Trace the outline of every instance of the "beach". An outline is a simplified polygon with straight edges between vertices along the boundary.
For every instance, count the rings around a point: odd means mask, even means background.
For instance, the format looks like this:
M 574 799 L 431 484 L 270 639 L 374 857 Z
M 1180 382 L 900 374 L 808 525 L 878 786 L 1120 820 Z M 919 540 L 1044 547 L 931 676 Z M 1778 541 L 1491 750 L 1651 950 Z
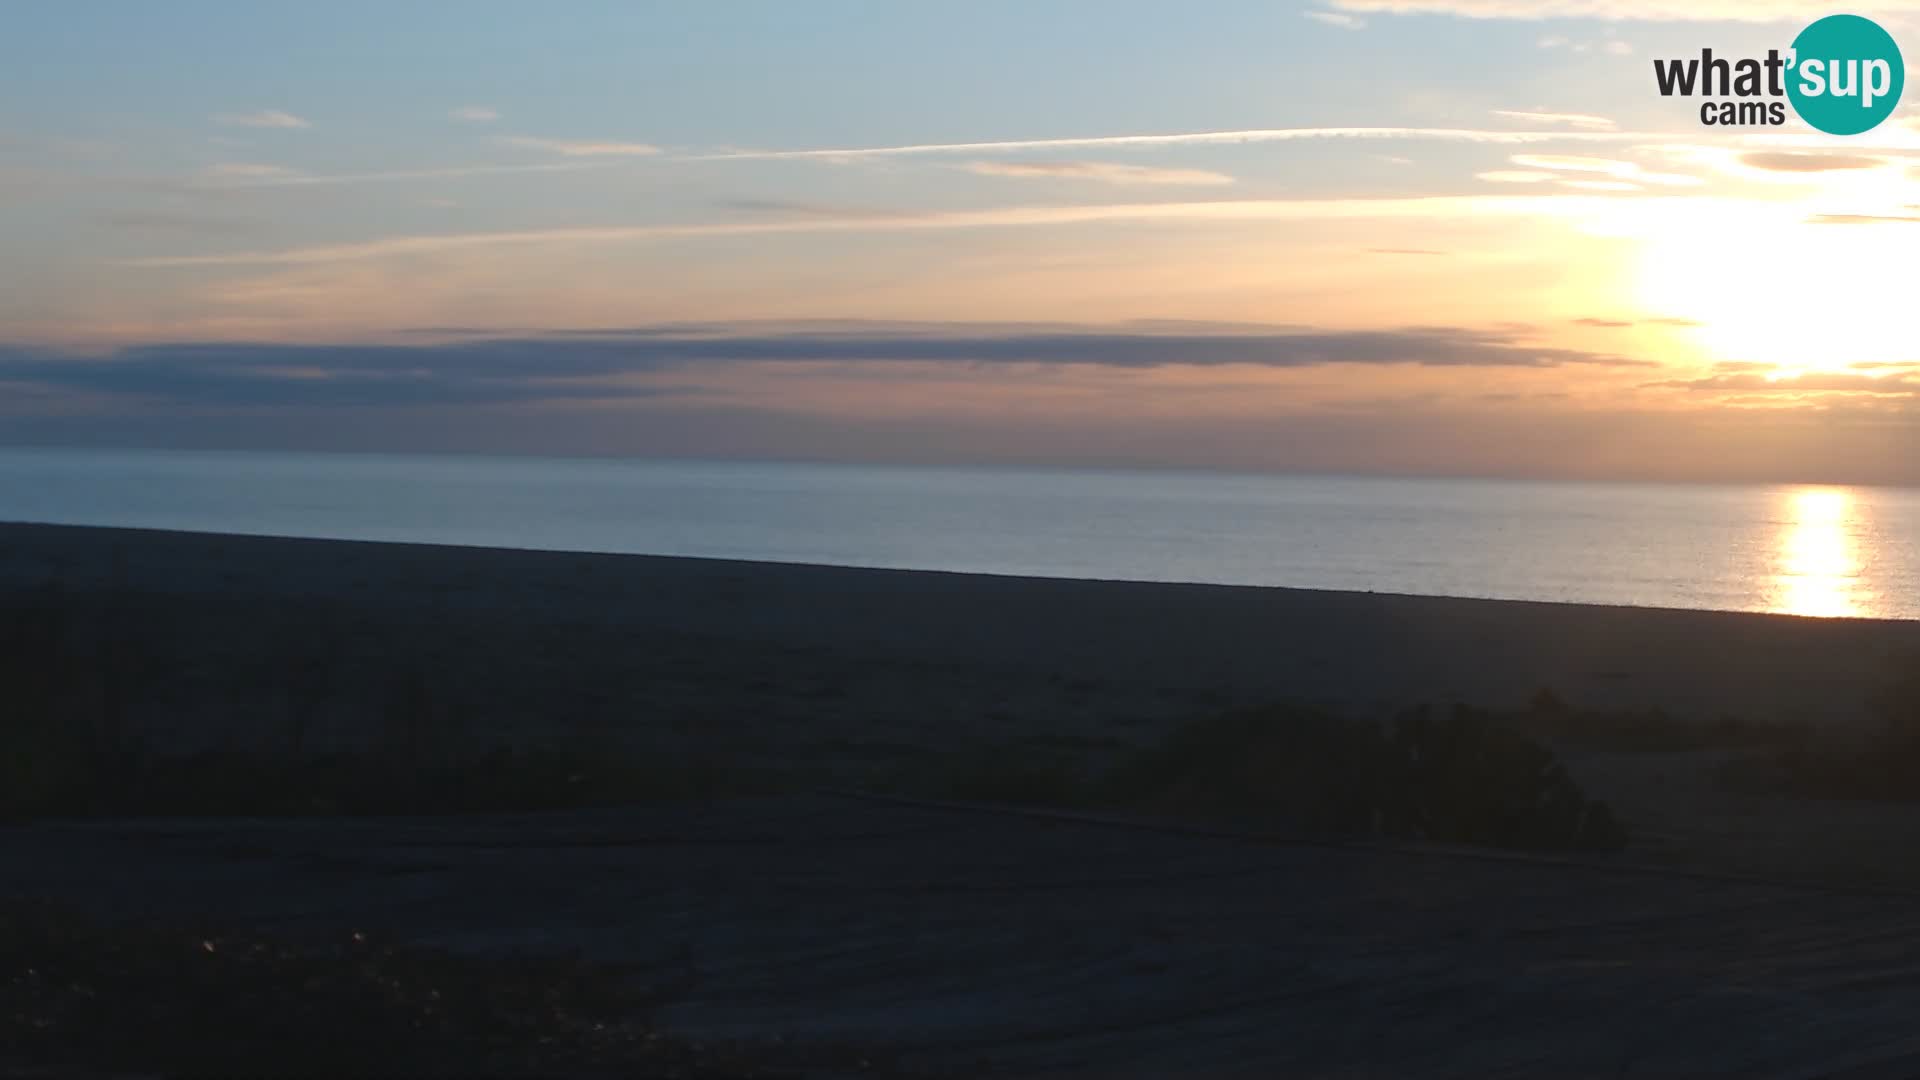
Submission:
M 778 773 L 782 785 L 866 789 L 922 762 L 961 752 L 1093 759 L 1152 743 L 1180 724 L 1235 708 L 1296 702 L 1375 720 L 1419 704 L 1517 708 L 1542 690 L 1585 708 L 1649 710 L 1660 728 L 1760 723 L 1837 735 L 1876 730 L 1871 700 L 1920 650 L 1920 624 L 1237 587 L 1035 579 L 688 559 L 13 525 L 0 526 L 0 585 L 46 596 L 115 632 L 118 654 L 135 657 L 123 720 L 145 751 L 382 752 L 405 739 L 407 753 L 470 755 L 494 748 L 561 744 L 720 772 Z M 1730 870 L 1920 881 L 1898 853 L 1920 834 L 1912 804 L 1773 798 L 1730 789 L 1720 771 L 1742 747 L 1707 742 L 1681 753 L 1549 739 L 1573 774 L 1630 820 L 1643 857 Z
M 1884 1080 L 1913 1075 L 1920 1056 L 1910 1017 L 1920 1002 L 1920 924 L 1912 898 L 1685 876 L 1659 876 L 1548 861 L 1251 842 L 1021 815 L 890 805 L 821 795 L 711 805 L 483 818 L 328 821 L 163 821 L 0 829 L 0 891 L 32 889 L 81 910 L 158 917 L 340 947 L 350 932 L 485 955 L 571 955 L 676 992 L 653 1016 L 664 1029 L 699 1041 L 860 1048 L 844 1057 L 900 1066 L 636 1074 L 714 1077 L 1219 1077 L 1291 1076 L 1738 1077 Z
M 1774 1067 L 1779 1075 L 1896 1075 L 1915 1059 L 1901 1006 L 1920 993 L 1909 942 L 1920 812 L 1913 803 L 1796 798 L 1724 784 L 1722 767 L 1750 749 L 1727 719 L 1829 733 L 1871 731 L 1870 697 L 1920 646 L 1920 624 L 1252 588 L 1035 579 L 692 559 L 0 525 L 0 591 L 69 613 L 68 638 L 100 637 L 102 680 L 124 669 L 130 737 L 152 754 L 232 750 L 279 755 L 395 746 L 393 686 L 411 686 L 406 735 L 452 754 L 556 743 L 786 776 L 781 790 L 643 805 L 438 815 L 46 821 L 0 828 L 0 892 L 111 920 L 155 918 L 326 946 L 348 933 L 477 956 L 566 955 L 674 992 L 654 1018 L 678 1038 L 878 1051 L 904 1067 L 1004 1075 L 1234 1075 L 1239 1067 L 1436 1074 L 1448 1060 L 1495 1072 L 1633 1075 Z M 1610 803 L 1632 833 L 1624 852 L 1563 857 L 1403 843 L 1304 843 L 1141 818 L 871 793 L 905 764 L 971 750 L 1095 757 L 1151 744 L 1183 723 L 1236 708 L 1290 701 L 1364 719 L 1451 701 L 1515 710 L 1540 693 L 1709 735 L 1669 747 L 1541 736 L 1589 793 Z
M 140 611 L 124 629 L 185 662 L 170 677 L 194 683 L 222 707 L 197 716 L 153 714 L 181 736 L 269 737 L 258 713 L 274 693 L 270 653 L 290 647 L 326 650 L 344 673 L 328 693 L 340 737 L 360 736 L 352 703 L 387 666 L 413 664 L 459 703 L 472 729 L 531 736 L 590 731 L 643 741 L 782 753 L 819 739 L 953 742 L 1048 732 L 1129 735 L 1210 707 L 1288 700 L 1374 715 L 1417 703 L 1515 706 L 1543 688 L 1584 706 L 1661 708 L 1682 722 L 1730 717 L 1834 727 L 1862 723 L 1870 694 L 1920 652 L 1920 622 L 1834 619 L 1241 587 L 1041 579 L 675 558 L 288 539 L 31 525 L 0 525 L 0 587 L 52 586 L 79 597 L 117 591 Z

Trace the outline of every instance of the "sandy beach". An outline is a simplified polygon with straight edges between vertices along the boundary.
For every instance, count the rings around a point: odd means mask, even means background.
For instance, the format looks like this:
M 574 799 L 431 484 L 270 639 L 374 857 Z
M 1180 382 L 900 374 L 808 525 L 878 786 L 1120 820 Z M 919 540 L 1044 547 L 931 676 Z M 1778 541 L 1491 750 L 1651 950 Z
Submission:
M 1144 744 L 1182 722 L 1237 706 L 1301 701 L 1367 717 L 1422 703 L 1515 707 L 1542 688 L 1585 707 L 1659 708 L 1675 726 L 1733 718 L 1850 732 L 1872 722 L 1867 703 L 1906 659 L 1920 654 L 1920 624 L 1254 588 L 1034 579 L 685 559 L 10 525 L 0 527 L 0 587 L 54 587 L 75 610 L 97 612 L 127 634 L 145 680 L 127 710 L 142 740 L 157 748 L 285 750 L 296 718 L 304 748 L 365 748 L 388 740 L 395 677 L 414 678 L 430 703 L 431 739 L 464 748 L 582 739 L 685 760 L 781 769 L 821 785 L 851 787 L 923 755 L 982 747 L 1103 752 Z M 1912 805 L 1761 798 L 1719 783 L 1720 750 L 1652 754 L 1560 744 L 1554 748 L 1585 785 L 1629 818 L 1638 857 L 1745 871 L 1909 877 L 1896 853 L 1920 832 Z
M 1412 1076 L 1448 1059 L 1494 1072 L 1633 1075 L 1773 1068 L 1778 1075 L 1898 1075 L 1916 1059 L 1901 1006 L 1915 997 L 1909 923 L 1920 807 L 1741 791 L 1720 781 L 1733 744 L 1656 749 L 1548 741 L 1584 787 L 1613 806 L 1633 832 L 1627 851 L 1565 859 L 1401 845 L 1293 844 L 1076 815 L 866 798 L 851 790 L 907 759 L 982 746 L 1096 753 L 1145 744 L 1181 723 L 1239 705 L 1306 701 L 1364 717 L 1427 701 L 1515 707 L 1543 688 L 1581 705 L 1660 709 L 1672 725 L 1712 725 L 1724 717 L 1861 731 L 1870 695 L 1920 646 L 1920 624 L 1245 588 L 1009 578 L 720 561 L 0 525 L 0 592 L 44 598 L 116 632 L 140 674 L 129 712 L 149 748 L 287 750 L 289 722 L 309 702 L 307 746 L 380 747 L 395 673 L 416 678 L 440 739 L 467 747 L 572 740 L 794 772 L 802 787 L 763 797 L 600 810 L 414 818 L 177 819 L 27 824 L 0 830 L 1 894 L 38 897 L 117 919 L 137 893 L 145 911 L 304 940 L 365 928 L 388 940 L 490 955 L 557 950 L 686 987 L 658 1019 L 690 1037 L 874 1046 L 913 1066 L 1007 1075 L 1150 1075 L 1266 1066 L 1317 1072 L 1383 1065 Z
M 32 889 L 84 910 L 126 911 L 124 897 L 138 895 L 142 912 L 327 942 L 357 931 L 495 956 L 517 950 L 583 955 L 638 980 L 682 987 L 657 1018 L 665 1028 L 703 1041 L 737 1039 L 854 1046 L 930 1077 L 1674 1077 L 1882 1080 L 1912 1076 L 1920 1056 L 1910 1017 L 1920 1002 L 1920 922 L 1912 898 L 1608 870 L 1605 866 L 1273 844 L 812 796 L 713 805 L 487 818 L 331 821 L 162 821 L 0 829 L 0 892 Z M 874 1072 L 786 1069 L 751 1074 L 826 1080 Z
M 54 585 L 83 596 L 116 584 L 141 610 L 126 628 L 185 660 L 179 678 L 221 684 L 231 716 L 155 714 L 155 723 L 245 736 L 274 678 L 228 679 L 289 642 L 334 653 L 346 670 L 370 675 L 393 661 L 422 664 L 476 730 L 603 731 L 643 740 L 777 747 L 818 739 L 941 741 L 1053 731 L 1121 735 L 1218 705 L 1280 701 L 1315 703 L 1368 713 L 1424 702 L 1512 706 L 1544 687 L 1585 706 L 1662 708 L 1681 720 L 1740 718 L 1838 727 L 1862 720 L 1868 695 L 1920 649 L 1920 624 L 1241 587 L 1038 579 L 689 559 L 264 538 L 30 525 L 0 525 L 0 586 Z M 353 677 L 330 691 L 342 734 L 351 732 Z

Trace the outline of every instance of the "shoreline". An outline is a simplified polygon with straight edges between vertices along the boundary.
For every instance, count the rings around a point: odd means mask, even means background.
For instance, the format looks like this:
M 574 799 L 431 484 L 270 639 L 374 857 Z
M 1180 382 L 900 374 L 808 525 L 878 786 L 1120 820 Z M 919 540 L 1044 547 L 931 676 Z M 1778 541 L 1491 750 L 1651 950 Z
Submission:
M 797 561 L 779 559 L 612 551 L 415 540 L 399 540 L 264 533 L 239 533 L 207 530 L 0 520 L 0 544 L 10 531 L 63 530 L 116 534 L 128 542 L 140 536 L 302 544 L 348 545 L 390 549 L 683 562 L 721 567 L 788 568 L 796 570 L 935 576 L 998 581 L 1235 590 L 1331 597 L 1375 597 L 1393 601 L 1478 603 L 1563 609 L 1700 615 L 1729 615 L 1800 621 L 1920 627 L 1920 618 L 1865 616 L 1827 616 L 1728 608 L 1699 608 L 1492 596 L 1343 589 L 1308 586 L 1139 578 L 1072 577 L 975 570 Z

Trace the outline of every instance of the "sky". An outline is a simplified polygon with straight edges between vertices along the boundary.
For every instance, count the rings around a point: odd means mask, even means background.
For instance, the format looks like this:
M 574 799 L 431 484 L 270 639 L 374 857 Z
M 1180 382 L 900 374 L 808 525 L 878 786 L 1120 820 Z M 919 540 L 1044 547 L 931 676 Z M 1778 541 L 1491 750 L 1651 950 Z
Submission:
M 1920 108 L 1908 101 L 1867 134 L 1827 137 L 1804 125 L 1703 127 L 1696 100 L 1658 94 L 1654 59 L 1763 56 L 1832 8 L 1789 0 L 1323 0 L 1317 3 L 897 2 L 221 3 L 22 5 L 0 45 L 0 443 L 1127 466 L 1587 478 L 1920 484 L 1920 343 L 1911 296 L 1920 220 Z M 1920 0 L 1855 4 L 1905 44 L 1920 42 Z

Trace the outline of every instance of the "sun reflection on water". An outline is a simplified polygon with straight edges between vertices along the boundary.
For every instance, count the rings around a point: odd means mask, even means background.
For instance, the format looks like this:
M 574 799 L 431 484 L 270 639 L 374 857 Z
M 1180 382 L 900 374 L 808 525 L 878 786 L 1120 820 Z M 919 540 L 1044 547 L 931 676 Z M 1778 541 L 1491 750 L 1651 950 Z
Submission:
M 1869 598 L 1862 584 L 1858 539 L 1858 516 L 1853 495 L 1845 489 L 1800 489 L 1787 493 L 1775 559 L 1772 611 L 1798 615 L 1825 617 L 1867 616 Z

